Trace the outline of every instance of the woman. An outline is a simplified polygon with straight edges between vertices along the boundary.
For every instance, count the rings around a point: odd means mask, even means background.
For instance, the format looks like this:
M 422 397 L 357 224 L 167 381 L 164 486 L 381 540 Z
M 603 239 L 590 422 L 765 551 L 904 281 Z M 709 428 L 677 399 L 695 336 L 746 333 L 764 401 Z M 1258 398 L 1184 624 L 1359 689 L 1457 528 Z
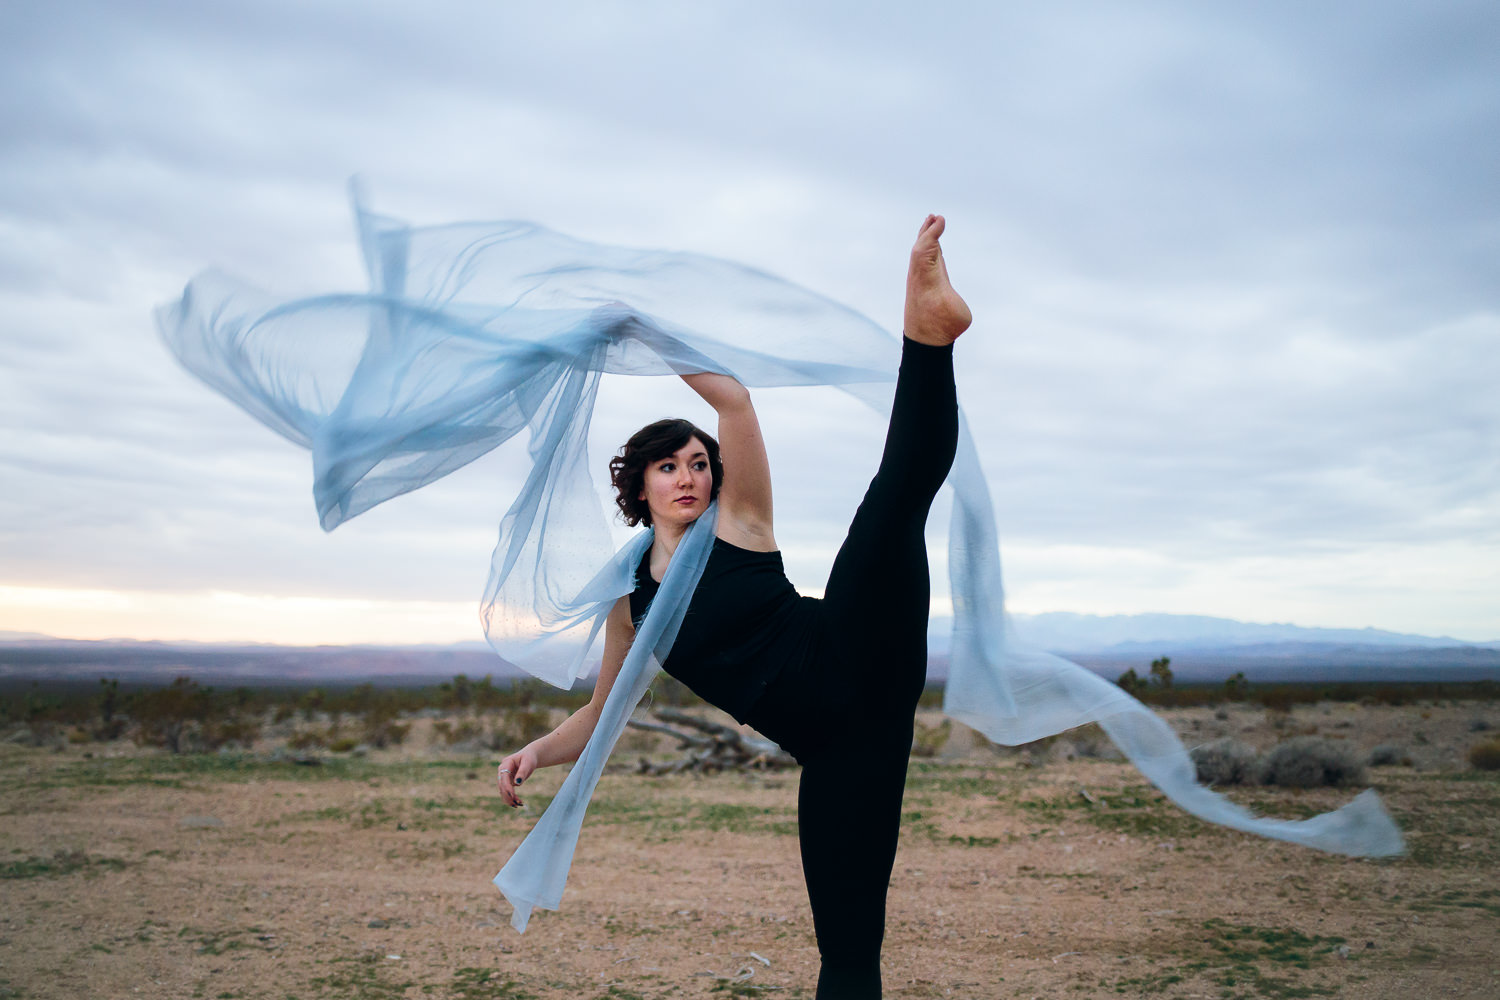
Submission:
M 948 281 L 940 246 L 943 218 L 929 215 L 922 225 L 909 262 L 902 360 L 883 458 L 837 556 L 822 600 L 799 597 L 785 576 L 774 535 L 770 471 L 760 427 L 747 389 L 728 376 L 700 373 L 682 377 L 719 415 L 718 441 L 684 421 L 661 421 L 637 432 L 610 466 L 619 506 L 628 524 L 654 528 L 653 542 L 638 566 L 636 592 L 618 599 L 607 621 L 603 662 L 592 699 L 551 733 L 503 760 L 497 776 L 501 794 L 512 807 L 521 805 L 517 789 L 536 769 L 576 759 L 591 735 L 641 619 L 684 534 L 715 498 L 719 502 L 714 548 L 665 667 L 701 696 L 780 743 L 803 765 L 799 797 L 799 839 L 820 954 L 819 998 L 880 996 L 879 956 L 916 704 L 925 683 L 929 584 L 924 532 L 928 510 L 953 461 L 958 432 L 951 345 L 971 322 L 970 311 Z M 866 750 L 861 766 L 852 768 L 838 747 L 854 728 Z
M 512 925 L 523 931 L 534 908 L 558 909 L 590 794 L 660 660 L 720 706 L 778 741 L 803 762 L 799 833 L 823 965 L 819 996 L 878 996 L 878 953 L 915 703 L 924 681 L 927 571 L 922 529 L 934 492 L 952 464 L 954 507 L 948 551 L 955 624 L 943 710 L 998 743 L 1017 745 L 1095 721 L 1154 786 L 1200 819 L 1322 850 L 1369 857 L 1402 854 L 1405 843 L 1372 789 L 1333 811 L 1298 820 L 1265 818 L 1197 783 L 1193 763 L 1173 729 L 1114 683 L 1019 639 L 1006 625 L 993 509 L 973 438 L 958 433 L 950 349 L 971 318 L 942 267 L 940 217 L 924 221 L 909 268 L 902 360 L 883 460 L 842 546 L 821 602 L 796 598 L 777 557 L 766 458 L 754 412 L 742 384 L 834 386 L 884 411 L 880 387 L 890 380 L 890 335 L 859 313 L 768 274 L 702 255 L 589 244 L 523 221 L 412 227 L 354 206 L 371 290 L 278 301 L 214 271 L 199 276 L 157 318 L 166 343 L 188 369 L 270 427 L 312 451 L 315 504 L 325 529 L 440 478 L 527 430 L 532 468 L 502 521 L 480 618 L 495 650 L 537 676 L 564 687 L 580 676 L 597 630 L 606 631 L 606 655 L 593 700 L 554 732 L 503 761 L 498 782 L 508 803 L 534 769 L 578 758 L 545 812 L 493 881 L 513 906 Z M 590 418 L 602 374 L 657 375 L 678 372 L 719 411 L 723 475 L 715 474 L 712 437 L 691 427 L 638 439 L 616 468 L 622 510 L 653 527 L 616 552 L 592 495 L 585 457 Z M 855 728 L 867 754 L 857 769 L 833 760 L 829 750 Z

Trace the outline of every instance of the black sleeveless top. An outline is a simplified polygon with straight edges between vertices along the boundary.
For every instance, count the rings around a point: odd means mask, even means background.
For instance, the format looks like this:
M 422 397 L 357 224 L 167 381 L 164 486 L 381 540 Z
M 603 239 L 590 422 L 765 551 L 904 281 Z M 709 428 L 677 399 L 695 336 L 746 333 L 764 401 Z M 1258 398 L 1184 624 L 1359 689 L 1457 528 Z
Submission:
M 708 561 L 688 607 L 664 669 L 704 699 L 743 722 L 765 688 L 784 666 L 804 656 L 811 643 L 819 601 L 800 596 L 786 577 L 780 552 L 753 552 L 716 538 Z M 630 615 L 638 628 L 660 586 L 649 574 L 650 548 L 636 570 L 637 587 L 630 595 Z

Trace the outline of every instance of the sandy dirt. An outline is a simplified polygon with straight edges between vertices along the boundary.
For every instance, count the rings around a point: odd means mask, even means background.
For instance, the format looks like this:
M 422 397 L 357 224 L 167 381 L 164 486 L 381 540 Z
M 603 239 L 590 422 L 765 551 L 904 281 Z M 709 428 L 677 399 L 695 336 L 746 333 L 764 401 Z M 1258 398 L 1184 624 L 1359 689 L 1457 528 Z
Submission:
M 0 894 L 0 997 L 408 998 L 519 998 L 811 997 L 817 960 L 798 862 L 795 821 L 796 772 L 647 778 L 622 771 L 606 775 L 587 821 L 561 913 L 540 912 L 519 936 L 490 880 L 564 775 L 545 771 L 530 784 L 526 812 L 506 811 L 493 791 L 491 756 L 471 759 L 428 744 L 419 730 L 404 747 L 307 766 L 266 760 L 266 753 L 176 758 L 124 744 L 0 748 Z M 1101 758 L 1095 741 L 1067 739 L 1023 753 L 999 752 L 959 730 L 933 758 L 914 761 L 890 900 L 884 965 L 887 997 L 1500 997 L 1500 773 L 1473 771 L 1463 754 L 1500 724 L 1496 706 L 1447 703 L 1399 708 L 1336 704 L 1301 707 L 1289 717 L 1241 707 L 1218 719 L 1211 708 L 1167 713 L 1189 744 L 1230 734 L 1263 748 L 1297 733 L 1405 748 L 1413 763 L 1369 772 L 1409 839 L 1408 857 L 1377 861 L 1330 856 L 1206 826 L 1163 802 L 1129 765 Z M 1247 789 L 1232 794 L 1263 812 L 1298 817 L 1346 802 L 1354 790 Z M 628 765 L 647 743 L 616 754 Z

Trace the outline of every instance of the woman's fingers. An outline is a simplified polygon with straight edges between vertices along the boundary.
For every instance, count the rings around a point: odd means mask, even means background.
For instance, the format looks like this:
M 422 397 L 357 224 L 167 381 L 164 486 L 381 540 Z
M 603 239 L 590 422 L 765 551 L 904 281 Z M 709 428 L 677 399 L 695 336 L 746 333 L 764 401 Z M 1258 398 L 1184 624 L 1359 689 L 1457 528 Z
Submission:
M 497 774 L 497 782 L 500 793 L 509 806 L 518 807 L 523 804 L 516 794 L 517 775 L 520 765 L 515 756 L 505 759 L 499 766 Z
M 536 769 L 537 763 L 534 751 L 524 750 L 505 758 L 498 767 L 497 776 L 497 785 L 502 796 L 508 804 L 514 807 L 519 807 L 524 804 L 519 797 L 517 789 Z

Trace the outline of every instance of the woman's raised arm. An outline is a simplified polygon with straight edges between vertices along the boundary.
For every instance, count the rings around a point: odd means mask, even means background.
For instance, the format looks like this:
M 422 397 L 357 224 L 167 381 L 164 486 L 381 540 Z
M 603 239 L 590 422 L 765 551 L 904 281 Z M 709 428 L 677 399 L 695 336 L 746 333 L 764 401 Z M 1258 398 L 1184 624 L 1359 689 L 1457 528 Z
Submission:
M 607 697 L 614 684 L 634 637 L 635 629 L 630 616 L 629 595 L 618 598 L 606 621 L 603 661 L 590 701 L 572 714 L 550 733 L 534 741 L 501 762 L 497 775 L 498 790 L 510 806 L 522 806 L 517 789 L 536 769 L 577 760 L 592 735 Z
M 734 545 L 755 551 L 774 551 L 777 547 L 774 537 L 771 476 L 764 440 L 748 390 L 733 377 L 714 373 L 698 373 L 681 376 L 718 414 L 718 437 L 724 476 L 720 489 L 717 535 Z

